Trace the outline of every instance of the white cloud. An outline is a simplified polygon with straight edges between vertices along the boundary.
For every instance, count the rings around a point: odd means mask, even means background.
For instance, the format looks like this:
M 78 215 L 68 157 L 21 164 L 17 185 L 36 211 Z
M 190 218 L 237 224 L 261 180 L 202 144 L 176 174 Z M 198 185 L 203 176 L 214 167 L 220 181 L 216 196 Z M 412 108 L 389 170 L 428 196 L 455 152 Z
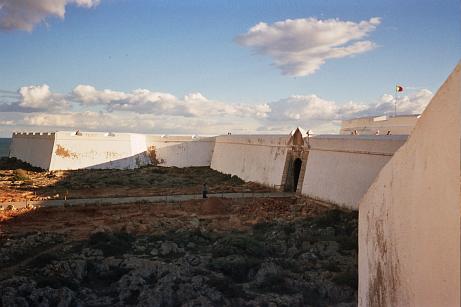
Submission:
M 379 101 L 373 104 L 369 104 L 349 102 L 348 106 L 352 111 L 344 114 L 343 118 L 348 118 L 362 116 L 370 116 L 388 114 L 393 114 L 395 106 L 396 98 L 392 95 L 388 94 L 384 94 Z M 425 88 L 405 96 L 397 97 L 397 110 L 398 114 L 418 114 L 422 113 L 427 105 L 433 97 L 433 93 Z
M 270 56 L 273 60 L 274 65 L 281 70 L 283 74 L 295 76 L 306 76 L 312 74 L 320 68 L 328 59 L 341 58 L 369 51 L 376 47 L 375 43 L 367 40 L 362 40 L 380 24 L 380 18 L 374 17 L 367 21 L 355 22 L 332 19 L 320 20 L 315 18 L 295 19 L 289 19 L 269 24 L 262 22 L 250 28 L 248 32 L 237 37 L 236 41 L 241 45 L 252 49 L 261 54 Z
M 70 4 L 74 4 L 80 7 L 90 8 L 99 4 L 101 0 L 0 0 L 0 29 L 7 30 L 20 29 L 18 30 L 32 31 L 35 25 L 46 22 L 47 17 L 57 17 L 64 20 L 66 6 Z
M 44 84 L 45 85 L 29 86 L 25 86 L 20 88 L 18 92 L 20 96 L 20 99 L 18 103 L 19 107 L 27 109 L 40 110 L 46 110 L 55 111 L 67 109 L 71 106 L 67 101 L 63 95 L 52 93 L 48 85 Z
M 152 91 L 145 89 L 138 89 L 128 93 L 109 90 L 98 90 L 89 85 L 79 85 L 74 88 L 72 98 L 75 101 L 87 106 L 94 105 L 104 105 L 108 111 L 112 112 L 117 111 L 134 112 L 142 114 L 172 115 L 189 117 L 212 116 L 249 116 L 264 117 L 270 110 L 267 104 L 256 105 L 230 104 L 209 99 L 198 92 L 187 94 L 181 100 L 172 94 Z
M 386 114 L 394 114 L 394 109 L 395 97 L 389 94 L 385 94 L 377 101 L 373 103 L 363 103 L 350 101 L 344 104 L 341 104 L 334 101 L 326 100 L 315 95 L 309 95 L 305 96 L 297 95 L 269 103 L 268 105 L 271 110 L 263 121 L 260 130 L 285 131 L 289 130 L 289 127 L 299 126 L 313 130 L 317 133 L 322 132 L 328 132 L 332 133 L 339 130 L 341 120 L 346 119 L 365 116 L 376 116 Z M 422 89 L 414 93 L 397 98 L 397 108 L 398 114 L 421 114 L 433 96 L 432 92 L 426 89 Z M 331 128 L 336 126 L 336 130 Z
M 333 120 L 336 116 L 337 106 L 335 102 L 322 99 L 315 95 L 304 96 L 296 95 L 270 103 L 271 111 L 268 118 L 270 120 L 313 120 L 311 119 L 320 120 Z
M 16 121 L 16 127 L 27 127 L 23 130 L 34 131 L 42 131 L 75 130 L 73 129 L 100 131 L 152 133 L 183 134 L 207 134 L 211 135 L 224 134 L 230 131 L 252 132 L 256 131 L 258 123 L 251 120 L 228 120 L 225 118 L 208 117 L 198 118 L 188 118 L 173 116 L 161 116 L 150 114 L 137 114 L 128 112 L 120 113 L 108 113 L 100 112 L 87 111 L 83 112 L 61 113 L 58 114 L 38 113 L 25 115 L 22 120 Z
M 0 125 L 3 126 L 9 126 L 14 125 L 17 123 L 13 120 L 0 120 Z
M 84 104 L 108 104 L 112 101 L 117 101 L 122 100 L 127 98 L 126 93 L 109 90 L 98 91 L 95 87 L 88 85 L 78 85 L 74 88 L 73 93 L 75 99 Z
M 14 130 L 22 129 L 30 131 L 48 131 L 72 129 L 103 131 L 151 133 L 222 134 L 230 131 L 237 133 L 285 133 L 297 126 L 312 130 L 317 133 L 334 133 L 338 131 L 341 120 L 355 117 L 393 114 L 395 98 L 387 93 L 372 103 L 351 102 L 341 103 L 314 95 L 295 95 L 272 102 L 260 104 L 234 104 L 210 99 L 198 92 L 189 93 L 180 98 L 168 93 L 139 89 L 129 92 L 109 90 L 99 90 L 89 85 L 77 85 L 70 94 L 61 94 L 52 92 L 47 84 L 21 87 L 14 98 L 12 92 L 5 92 L 4 96 L 0 96 L 0 126 L 10 127 Z M 421 113 L 432 97 L 432 93 L 428 90 L 424 89 L 398 98 L 398 114 L 410 114 Z

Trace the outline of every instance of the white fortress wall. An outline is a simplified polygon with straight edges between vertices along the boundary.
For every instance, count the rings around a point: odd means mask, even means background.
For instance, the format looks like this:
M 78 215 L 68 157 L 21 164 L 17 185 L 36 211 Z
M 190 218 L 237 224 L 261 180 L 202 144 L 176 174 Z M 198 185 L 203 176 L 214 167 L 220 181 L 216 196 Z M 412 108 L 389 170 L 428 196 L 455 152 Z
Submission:
M 227 174 L 235 175 L 246 181 L 251 181 L 272 186 L 281 184 L 286 158 L 287 152 L 289 148 L 286 144 L 289 139 L 289 135 L 226 135 L 216 137 L 214 152 L 211 163 L 211 168 Z
M 460 162 L 461 62 L 434 97 L 422 115 L 409 139 L 399 150 L 382 170 L 377 178 L 359 204 L 359 306 L 460 306 Z
M 420 115 L 405 115 L 391 116 L 383 115 L 385 116 L 368 117 L 358 118 L 347 120 L 343 120 L 341 125 L 340 134 L 345 134 L 349 135 L 356 130 L 361 135 L 374 135 L 378 130 L 381 135 L 385 135 L 389 130 L 392 135 L 409 135 L 415 126 Z
M 373 136 L 327 135 L 321 135 L 309 139 L 310 148 L 301 193 L 309 197 L 332 203 L 351 209 L 357 210 L 359 201 L 366 192 L 380 170 L 390 159 L 394 153 L 406 140 L 408 136 Z
M 40 167 L 44 169 L 49 169 L 53 150 L 53 146 L 55 137 L 55 133 L 18 133 L 14 132 L 12 136 L 12 141 L 10 147 L 10 157 L 15 157 L 21 160 L 29 163 L 33 166 Z
M 171 136 L 150 135 L 146 136 L 147 142 L 147 147 L 151 155 L 155 155 L 156 162 L 160 166 L 173 166 L 178 167 L 201 166 L 210 166 L 213 153 L 215 138 L 213 137 L 185 136 Z
M 50 170 L 55 170 L 78 169 L 89 168 L 104 169 L 108 168 L 121 169 L 126 169 L 138 167 L 148 163 L 145 153 L 146 149 L 145 136 L 127 133 L 80 132 L 77 136 L 76 131 L 61 131 L 54 134 L 56 135 Z

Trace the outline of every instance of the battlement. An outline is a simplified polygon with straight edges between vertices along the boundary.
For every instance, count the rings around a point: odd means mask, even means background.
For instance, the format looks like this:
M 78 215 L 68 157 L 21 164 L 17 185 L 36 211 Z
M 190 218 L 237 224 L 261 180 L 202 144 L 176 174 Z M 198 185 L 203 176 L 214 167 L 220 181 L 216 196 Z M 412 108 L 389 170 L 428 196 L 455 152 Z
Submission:
M 24 136 L 54 136 L 55 134 L 55 132 L 13 132 L 13 137 Z

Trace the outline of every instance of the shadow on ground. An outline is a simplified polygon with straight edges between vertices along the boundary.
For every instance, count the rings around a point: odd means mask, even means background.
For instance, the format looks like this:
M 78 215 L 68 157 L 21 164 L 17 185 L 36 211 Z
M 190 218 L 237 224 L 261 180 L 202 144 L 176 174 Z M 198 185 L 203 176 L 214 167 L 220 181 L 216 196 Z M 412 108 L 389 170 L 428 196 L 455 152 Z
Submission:
M 300 199 L 260 199 L 243 201 L 211 199 L 168 205 L 141 205 L 102 207 L 50 208 L 37 209 L 4 223 L 5 232 L 0 241 L 0 293 L 3 306 L 51 305 L 70 306 L 82 305 L 103 306 L 302 306 L 355 306 L 357 301 L 357 213 L 325 208 Z M 78 225 L 65 225 L 72 220 L 87 227 L 78 231 Z M 55 220 L 54 231 L 48 224 Z

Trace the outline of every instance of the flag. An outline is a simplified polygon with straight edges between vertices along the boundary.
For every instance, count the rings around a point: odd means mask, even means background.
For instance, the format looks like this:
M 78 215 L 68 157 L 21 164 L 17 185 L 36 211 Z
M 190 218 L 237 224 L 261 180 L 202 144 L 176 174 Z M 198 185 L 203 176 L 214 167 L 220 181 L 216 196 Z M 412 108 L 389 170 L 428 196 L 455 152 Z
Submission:
M 396 85 L 396 92 L 403 92 L 404 89 L 403 86 L 399 85 Z

